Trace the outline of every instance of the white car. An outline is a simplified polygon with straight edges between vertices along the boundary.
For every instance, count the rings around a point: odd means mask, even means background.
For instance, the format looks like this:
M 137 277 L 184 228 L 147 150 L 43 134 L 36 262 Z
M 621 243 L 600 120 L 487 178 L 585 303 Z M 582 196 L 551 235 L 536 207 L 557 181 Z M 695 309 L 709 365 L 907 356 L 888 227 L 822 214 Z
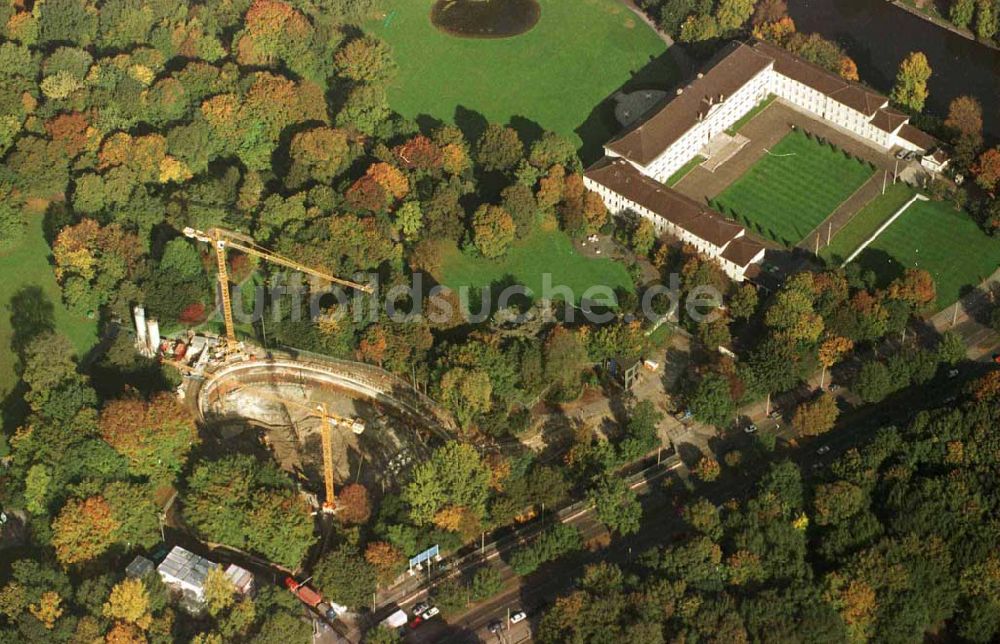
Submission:
M 413 606 L 412 611 L 414 615 L 421 615 L 431 607 L 429 603 L 425 602 L 420 602 Z
M 422 615 L 423 620 L 428 620 L 438 615 L 440 612 L 439 608 L 435 606 L 432 606 L 426 610 Z
M 822 455 L 827 453 L 830 451 L 830 447 L 825 445 L 818 448 L 816 452 L 818 455 Z
M 751 434 L 756 432 L 758 428 L 755 424 L 752 423 L 746 426 L 745 426 L 743 431 L 747 434 Z
M 523 610 L 519 610 L 512 613 L 510 617 L 510 624 L 516 624 L 526 619 L 526 614 Z

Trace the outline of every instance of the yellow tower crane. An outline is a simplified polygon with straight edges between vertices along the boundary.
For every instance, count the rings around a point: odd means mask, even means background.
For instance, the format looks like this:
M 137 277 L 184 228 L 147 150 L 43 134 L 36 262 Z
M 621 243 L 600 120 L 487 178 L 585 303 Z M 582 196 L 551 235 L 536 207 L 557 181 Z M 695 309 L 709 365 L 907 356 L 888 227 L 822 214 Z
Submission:
M 319 418 L 321 422 L 321 436 L 325 492 L 325 497 L 322 507 L 324 512 L 331 513 L 336 510 L 336 501 L 334 485 L 333 450 L 332 432 L 334 428 L 350 429 L 354 434 L 361 434 L 365 429 L 365 423 L 359 418 L 345 418 L 330 412 L 326 403 L 318 402 L 310 404 L 293 400 L 274 394 L 255 390 L 254 395 L 260 398 L 295 407 L 312 417 Z
M 185 226 L 182 233 L 187 237 L 211 244 L 215 249 L 218 271 L 218 278 L 221 290 L 223 314 L 226 331 L 226 347 L 229 352 L 236 352 L 237 346 L 231 303 L 226 255 L 226 251 L 230 248 L 294 270 L 299 271 L 326 281 L 369 293 L 374 292 L 372 287 L 336 277 L 273 253 L 261 247 L 249 236 L 220 228 L 210 228 L 206 232 Z

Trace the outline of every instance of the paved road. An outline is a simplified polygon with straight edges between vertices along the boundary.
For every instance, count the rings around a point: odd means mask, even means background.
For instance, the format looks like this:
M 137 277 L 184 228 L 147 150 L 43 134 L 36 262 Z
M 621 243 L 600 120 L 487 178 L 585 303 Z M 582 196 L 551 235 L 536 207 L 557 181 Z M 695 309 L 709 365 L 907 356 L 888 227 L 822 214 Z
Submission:
M 442 642 L 518 642 L 530 638 L 530 629 L 537 625 L 540 609 L 571 588 L 582 567 L 588 563 L 599 561 L 625 563 L 648 548 L 659 545 L 686 529 L 675 509 L 676 500 L 655 481 L 643 481 L 635 486 L 643 506 L 643 523 L 638 534 L 617 540 L 604 550 L 561 559 L 546 566 L 542 572 L 521 580 L 500 562 L 506 588 L 502 593 L 486 602 L 478 604 L 464 614 L 452 617 L 449 624 L 437 618 L 409 632 L 405 641 L 419 643 Z M 977 377 L 991 367 L 982 362 L 963 364 L 957 377 L 949 379 L 944 371 L 928 384 L 899 392 L 879 405 L 848 409 L 841 415 L 836 428 L 822 437 L 802 440 L 788 427 L 783 427 L 778 435 L 784 440 L 773 460 L 789 458 L 799 465 L 805 476 L 821 475 L 827 466 L 845 452 L 871 439 L 879 427 L 904 424 L 912 418 L 915 409 L 944 405 L 951 397 L 960 393 L 968 381 Z M 744 500 L 751 495 L 770 461 L 763 461 L 757 468 L 731 473 L 718 482 L 700 489 L 698 495 L 719 504 L 731 499 Z M 485 629 L 490 620 L 505 619 L 507 608 L 528 610 L 530 619 L 499 637 Z M 725 440 L 724 449 L 749 446 L 751 437 L 736 433 Z M 588 514 L 579 526 L 586 539 L 602 529 Z M 403 608 L 410 608 L 414 602 L 425 597 L 424 592 L 401 601 Z M 844 403 L 851 394 L 846 390 L 840 395 Z M 822 455 L 816 451 L 822 446 L 828 448 Z
M 530 629 L 537 619 L 536 608 L 571 588 L 581 567 L 592 560 L 623 562 L 651 546 L 660 544 L 684 525 L 676 516 L 673 502 L 657 483 L 667 471 L 663 471 L 653 479 L 640 481 L 634 485 L 644 509 L 644 522 L 638 534 L 617 541 L 601 552 L 562 559 L 545 567 L 542 573 L 521 580 L 503 562 L 502 554 L 515 546 L 518 540 L 489 545 L 484 557 L 467 559 L 457 570 L 466 570 L 489 560 L 499 566 L 506 586 L 502 593 L 460 615 L 451 617 L 450 624 L 438 617 L 408 633 L 407 641 L 417 642 L 460 641 L 492 641 L 515 642 L 530 638 Z M 763 404 L 745 411 L 758 421 L 759 431 L 775 431 L 783 442 L 775 458 L 788 457 L 798 463 L 805 473 L 820 471 L 844 452 L 870 438 L 877 427 L 907 422 L 913 415 L 911 410 L 943 405 L 953 396 L 960 394 L 966 382 L 988 370 L 992 353 L 1000 349 L 1000 335 L 976 322 L 963 308 L 959 312 L 954 328 L 969 346 L 968 357 L 973 362 L 962 364 L 958 377 L 948 378 L 944 369 L 928 384 L 899 392 L 877 406 L 858 406 L 857 396 L 843 388 L 837 393 L 844 409 L 836 428 L 821 438 L 801 439 L 787 423 L 764 418 Z M 746 470 L 700 490 L 699 494 L 719 503 L 732 498 L 742 499 L 749 495 L 765 468 L 761 466 L 757 471 Z M 505 618 L 508 609 L 528 609 L 530 619 L 497 636 L 485 628 L 491 620 Z M 577 511 L 564 519 L 580 528 L 585 540 L 604 530 L 589 511 Z M 386 596 L 382 604 L 398 605 L 407 608 L 426 597 L 426 592 L 433 584 L 414 591 L 415 584 L 394 596 Z M 721 438 L 716 453 L 749 446 L 752 437 L 738 433 Z M 950 326 L 951 314 L 946 310 L 931 319 L 931 326 L 939 330 Z M 972 311 L 981 307 L 981 303 L 971 303 L 964 307 Z M 821 455 L 815 451 L 824 445 L 830 450 Z M 925 332 L 920 339 L 930 340 L 932 334 Z M 811 384 L 815 387 L 820 376 L 816 373 Z M 534 534 L 544 526 L 539 525 L 527 534 Z M 991 279 L 1000 278 L 1000 270 Z M 672 471 L 684 469 L 673 466 Z M 887 342 L 887 349 L 895 343 Z

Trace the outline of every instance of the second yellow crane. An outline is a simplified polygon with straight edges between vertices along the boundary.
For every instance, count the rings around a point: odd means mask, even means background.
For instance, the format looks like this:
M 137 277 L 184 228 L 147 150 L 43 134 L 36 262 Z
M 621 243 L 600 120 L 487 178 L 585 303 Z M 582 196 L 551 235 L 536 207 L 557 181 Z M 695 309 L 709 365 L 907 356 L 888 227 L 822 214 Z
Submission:
M 323 512 L 334 512 L 336 508 L 336 502 L 334 484 L 333 447 L 332 431 L 336 428 L 350 429 L 354 434 L 360 434 L 364 432 L 365 426 L 364 422 L 357 418 L 346 418 L 330 412 L 326 403 L 318 402 L 303 402 L 292 400 L 286 397 L 267 392 L 255 391 L 254 395 L 260 398 L 277 402 L 295 407 L 308 415 L 319 419 L 321 423 L 320 431 L 321 435 L 325 492 L 325 498 L 322 506 Z

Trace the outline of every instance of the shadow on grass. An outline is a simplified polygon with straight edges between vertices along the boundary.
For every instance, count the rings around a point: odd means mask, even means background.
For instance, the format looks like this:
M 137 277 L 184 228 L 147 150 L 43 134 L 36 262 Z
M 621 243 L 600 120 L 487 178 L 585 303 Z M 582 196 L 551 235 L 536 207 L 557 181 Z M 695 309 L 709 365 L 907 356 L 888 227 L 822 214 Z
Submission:
M 882 250 L 868 247 L 857 256 L 854 261 L 862 268 L 873 272 L 876 277 L 876 287 L 885 288 L 890 283 L 903 275 L 905 267 L 888 253 Z
M 605 143 L 624 129 L 615 118 L 614 110 L 616 102 L 614 96 L 620 92 L 630 92 L 645 89 L 652 89 L 669 91 L 664 103 L 674 95 L 670 92 L 680 81 L 680 73 L 670 54 L 665 52 L 657 57 L 653 57 L 625 83 L 600 102 L 591 112 L 585 121 L 578 126 L 575 131 L 583 143 L 578 153 L 585 166 L 591 164 L 603 155 L 603 147 Z M 653 113 L 663 102 L 650 109 L 649 114 Z

